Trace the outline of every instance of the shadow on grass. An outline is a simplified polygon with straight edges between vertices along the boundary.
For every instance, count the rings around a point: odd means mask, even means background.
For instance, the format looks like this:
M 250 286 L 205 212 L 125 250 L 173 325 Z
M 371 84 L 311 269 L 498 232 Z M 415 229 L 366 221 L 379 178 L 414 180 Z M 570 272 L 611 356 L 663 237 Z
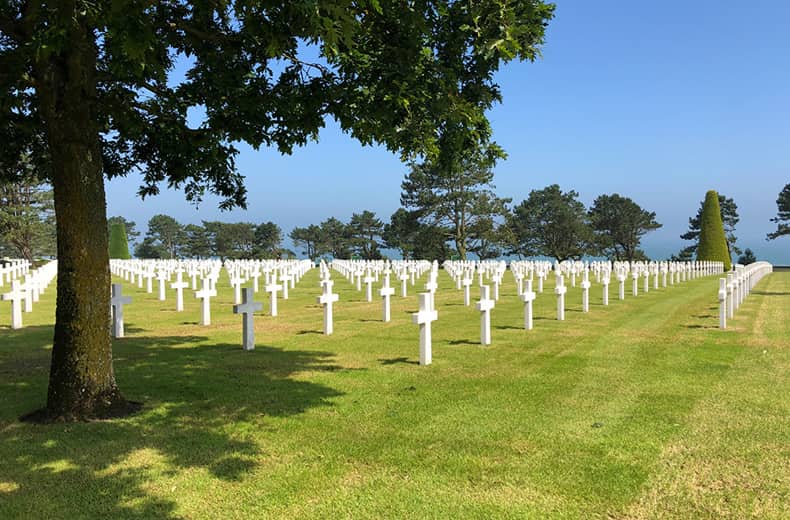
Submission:
M 460 339 L 458 340 L 452 340 L 448 341 L 449 346 L 450 345 L 472 345 L 476 346 L 480 345 L 480 341 L 472 341 L 465 339 Z
M 16 417 L 44 404 L 50 353 L 40 348 L 51 342 L 51 327 L 32 327 L 21 333 L 3 333 L 0 357 L 0 457 L 4 462 L 3 479 L 10 488 L 2 492 L 1 517 L 10 518 L 32 515 L 42 517 L 86 517 L 159 518 L 174 517 L 177 503 L 152 490 L 150 478 L 163 481 L 188 469 L 226 481 L 238 481 L 270 459 L 255 440 L 275 427 L 277 418 L 300 414 L 311 408 L 332 405 L 332 399 L 343 394 L 336 389 L 294 376 L 304 372 L 341 370 L 330 353 L 304 350 L 285 350 L 272 346 L 260 346 L 248 353 L 233 343 L 212 344 L 203 336 L 171 337 L 129 337 L 113 343 L 116 380 L 127 398 L 145 403 L 142 412 L 124 419 L 89 423 L 40 425 L 17 423 Z
M 405 364 L 409 364 L 418 365 L 420 362 L 412 360 L 406 357 L 396 357 L 398 358 L 383 359 L 379 359 L 379 362 L 383 365 Z
M 786 296 L 790 295 L 790 292 L 763 291 L 754 290 L 749 293 L 753 295 L 770 296 Z
M 692 329 L 719 329 L 719 325 L 712 325 L 694 324 L 690 324 L 688 325 L 684 325 L 685 328 Z

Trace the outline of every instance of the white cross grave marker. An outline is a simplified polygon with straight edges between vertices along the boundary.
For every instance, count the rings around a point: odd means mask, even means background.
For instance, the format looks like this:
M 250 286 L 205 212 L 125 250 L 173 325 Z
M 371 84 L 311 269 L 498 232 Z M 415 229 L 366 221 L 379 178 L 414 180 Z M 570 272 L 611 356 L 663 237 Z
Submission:
M 557 320 L 561 321 L 565 319 L 565 295 L 567 291 L 567 287 L 564 286 L 564 280 L 562 275 L 558 275 L 556 279 L 555 293 L 557 294 Z
M 271 282 L 264 287 L 264 290 L 270 294 L 270 311 L 271 316 L 277 316 L 277 292 L 282 289 L 281 285 L 277 284 L 277 275 L 276 271 L 272 273 Z
M 201 322 L 200 324 L 205 326 L 210 325 L 211 321 L 210 310 L 210 298 L 217 295 L 216 290 L 211 289 L 211 283 L 207 278 L 203 278 L 202 283 L 202 289 L 195 293 L 195 297 L 202 300 L 201 305 Z
M 263 303 L 253 301 L 254 295 L 252 288 L 243 288 L 242 295 L 243 303 L 232 306 L 234 314 L 243 314 L 243 348 L 248 351 L 253 350 L 255 346 L 254 335 L 254 324 L 253 320 L 254 312 L 262 309 Z
M 419 293 L 419 312 L 412 314 L 413 323 L 420 325 L 420 342 L 419 361 L 420 365 L 429 365 L 432 361 L 431 332 L 431 322 L 438 320 L 438 312 L 431 307 L 432 299 L 430 293 Z
M 176 282 L 171 284 L 171 288 L 176 290 L 176 309 L 179 313 L 184 310 L 183 290 L 189 286 L 189 284 L 183 280 L 182 270 L 178 270 L 176 273 Z
M 532 289 L 532 280 L 526 280 L 526 285 L 525 289 L 521 294 L 521 298 L 524 303 L 524 328 L 527 330 L 532 330 L 533 326 L 533 302 L 536 298 L 536 294 Z
M 581 282 L 582 294 L 582 306 L 585 313 L 589 312 L 589 290 L 591 286 L 588 276 L 588 272 L 585 268 L 583 275 L 583 281 Z
M 24 293 L 21 289 L 20 284 L 18 280 L 13 280 L 11 283 L 11 292 L 3 294 L 1 299 L 4 301 L 11 301 L 12 306 L 11 309 L 11 329 L 18 329 L 22 328 L 22 308 L 21 303 L 24 298 Z
M 379 290 L 380 294 L 383 299 L 383 322 L 389 322 L 391 318 L 390 299 L 394 294 L 395 290 L 394 288 L 390 287 L 390 273 L 386 272 L 384 275 L 384 282 L 383 287 Z
M 495 301 L 489 297 L 490 289 L 489 285 L 482 285 L 480 288 L 480 300 L 476 303 L 476 308 L 481 314 L 481 345 L 489 345 L 491 342 L 491 311 L 495 305 Z
M 322 281 L 323 293 L 317 298 L 317 302 L 323 306 L 324 316 L 323 329 L 324 335 L 331 335 L 333 332 L 333 303 L 339 300 L 339 295 L 331 293 L 334 281 L 327 279 Z
M 124 338 L 124 332 L 123 306 L 131 303 L 132 300 L 130 296 L 122 296 L 122 284 L 112 284 L 112 290 L 111 305 L 113 321 L 112 332 L 114 338 Z

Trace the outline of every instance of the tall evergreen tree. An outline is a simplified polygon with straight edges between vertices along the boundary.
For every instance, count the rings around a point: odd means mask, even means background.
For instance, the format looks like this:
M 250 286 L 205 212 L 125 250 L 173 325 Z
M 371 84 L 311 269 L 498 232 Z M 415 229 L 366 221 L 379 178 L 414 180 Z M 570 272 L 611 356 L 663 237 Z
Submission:
M 108 232 L 114 224 L 122 224 L 125 230 L 128 243 L 133 243 L 140 236 L 140 232 L 136 228 L 136 223 L 125 218 L 121 216 L 113 216 L 108 218 Z
M 381 253 L 379 249 L 381 237 L 384 225 L 382 221 L 376 217 L 375 213 L 366 210 L 361 213 L 353 213 L 349 225 L 349 230 L 351 234 L 351 242 L 356 253 L 364 259 L 368 260 L 381 258 Z
M 53 197 L 51 188 L 33 176 L 25 175 L 15 181 L 7 182 L 0 182 L 0 255 L 4 255 L 22 258 L 32 262 L 37 256 L 54 256 L 56 247 Z
M 309 259 L 314 259 L 321 254 L 320 246 L 321 238 L 321 228 L 317 225 L 313 224 L 303 228 L 299 227 L 294 228 L 289 235 L 295 246 L 298 247 L 304 248 L 302 254 L 306 255 Z
M 489 233 L 491 223 L 498 218 L 503 219 L 507 211 L 506 204 L 511 200 L 498 197 L 494 191 L 493 168 L 497 160 L 505 156 L 503 151 L 495 144 L 480 146 L 468 141 L 465 145 L 456 145 L 448 135 L 440 139 L 441 153 L 436 158 L 411 163 L 410 170 L 402 184 L 401 204 L 418 213 L 423 223 L 444 228 L 446 238 L 454 244 L 459 255 L 463 260 L 476 242 L 487 238 L 475 236 L 475 232 Z
M 783 236 L 790 235 L 790 183 L 783 188 L 776 201 L 778 212 L 776 217 L 771 219 L 771 221 L 777 224 L 777 230 L 768 234 L 768 240 L 772 240 Z
M 602 195 L 596 198 L 588 213 L 591 226 L 595 234 L 595 244 L 601 252 L 616 260 L 634 261 L 639 257 L 646 256 L 639 249 L 642 237 L 647 233 L 661 227 L 655 218 L 655 213 L 643 209 L 631 199 L 615 193 L 611 195 Z
M 563 193 L 559 185 L 554 184 L 543 189 L 531 191 L 528 198 L 513 208 L 507 223 L 512 237 L 511 252 L 523 256 L 533 256 L 537 255 L 551 257 L 561 261 L 569 259 L 577 259 L 589 251 L 593 238 L 584 204 L 578 200 L 578 193 L 572 190 Z
M 349 258 L 352 253 L 352 239 L 350 227 L 335 217 L 331 217 L 320 223 L 320 237 L 318 243 L 318 251 L 320 255 L 328 254 L 335 258 Z
M 736 244 L 737 240 L 735 233 L 735 228 L 739 221 L 738 207 L 734 200 L 719 193 L 719 204 L 722 222 L 724 227 L 728 248 L 730 255 L 742 253 L 740 249 Z M 680 236 L 681 239 L 694 242 L 683 249 L 679 254 L 678 258 L 685 260 L 691 260 L 696 252 L 699 239 L 704 201 L 702 200 L 695 216 L 689 218 L 689 230 Z
M 126 230 L 123 223 L 114 223 L 110 225 L 109 250 L 109 259 L 127 259 L 131 258 L 129 251 L 129 249 Z
M 721 211 L 719 205 L 719 196 L 715 190 L 711 190 L 707 192 L 703 206 L 699 239 L 696 257 L 698 261 L 719 261 L 723 262 L 725 271 L 730 271 L 732 263 L 729 252 L 727 248 L 727 243 L 721 216 Z
M 160 248 L 165 258 L 177 258 L 184 241 L 184 228 L 177 220 L 170 216 L 162 214 L 159 214 L 152 217 L 148 223 L 148 228 L 145 238 L 150 241 L 153 245 Z
M 282 230 L 275 222 L 268 221 L 255 226 L 254 233 L 254 242 L 252 254 L 254 258 L 267 258 L 271 259 L 280 257 L 282 253 L 281 247 L 282 239 Z

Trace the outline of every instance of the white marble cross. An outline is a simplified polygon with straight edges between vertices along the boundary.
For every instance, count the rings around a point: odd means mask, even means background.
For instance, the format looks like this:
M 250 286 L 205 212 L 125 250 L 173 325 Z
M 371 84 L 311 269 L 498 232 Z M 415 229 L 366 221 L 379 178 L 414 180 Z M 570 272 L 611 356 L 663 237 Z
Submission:
M 255 345 L 254 334 L 254 324 L 253 320 L 254 312 L 262 309 L 263 303 L 253 301 L 254 295 L 252 288 L 243 288 L 242 295 L 242 303 L 233 306 L 233 310 L 234 314 L 243 314 L 243 346 L 244 350 L 254 350 Z
M 619 285 L 619 299 L 624 301 L 625 297 L 625 283 L 626 277 L 625 273 L 620 272 L 617 276 L 618 281 Z
M 718 294 L 719 305 L 720 329 L 726 329 L 727 320 L 728 314 L 727 296 L 728 296 L 727 284 L 728 280 L 725 278 L 720 278 L 720 284 Z
M 526 285 L 525 289 L 521 294 L 521 298 L 524 303 L 524 328 L 527 330 L 532 330 L 533 326 L 533 302 L 536 298 L 536 294 L 532 289 L 532 280 L 526 280 Z
M 632 274 L 632 294 L 634 297 L 638 296 L 638 282 L 639 274 L 637 271 L 633 271 Z
M 21 289 L 24 294 L 24 312 L 28 313 L 32 312 L 33 308 L 33 296 L 32 285 L 30 282 L 30 275 L 24 275 L 24 281 L 21 285 Z
M 564 286 L 564 280 L 562 275 L 557 275 L 556 280 L 555 292 L 557 295 L 557 320 L 561 321 L 565 319 L 565 295 L 567 291 L 567 287 Z
M 379 291 L 381 296 L 383 300 L 383 321 L 388 323 L 391 319 L 390 298 L 394 295 L 395 289 L 390 286 L 390 273 L 385 271 L 384 278 L 383 286 Z
M 234 304 L 238 305 L 242 302 L 241 297 L 241 293 L 242 285 L 246 282 L 238 273 L 231 276 L 230 279 L 230 283 L 234 290 Z
M 582 306 L 585 313 L 589 312 L 589 290 L 591 286 L 589 279 L 588 271 L 585 269 L 583 273 L 583 281 L 581 282 L 582 294 Z
M 375 279 L 371 274 L 369 267 L 365 272 L 365 276 L 363 280 L 366 286 L 366 302 L 372 302 L 372 285 Z
M 13 280 L 11 283 L 11 291 L 2 295 L 1 299 L 4 301 L 11 301 L 11 329 L 18 329 L 22 328 L 22 308 L 21 303 L 25 296 L 24 292 L 21 288 L 18 280 Z
M 438 287 L 438 284 L 436 280 L 437 273 L 434 271 L 429 272 L 429 278 L 427 283 L 425 285 L 425 289 L 431 294 L 432 302 L 432 308 L 435 308 L 435 294 Z
M 481 345 L 489 345 L 491 342 L 491 311 L 495 305 L 495 301 L 490 298 L 490 287 L 487 285 L 480 285 L 480 300 L 476 303 L 476 308 L 481 314 L 481 324 L 480 328 L 481 334 Z
M 183 281 L 183 271 L 179 269 L 176 273 L 176 282 L 171 284 L 171 288 L 176 290 L 176 310 L 179 312 L 183 311 L 184 307 L 183 290 L 189 286 L 188 282 Z
M 210 310 L 210 298 L 217 295 L 216 290 L 211 289 L 211 283 L 207 278 L 203 278 L 202 283 L 202 289 L 195 293 L 195 297 L 202 300 L 201 305 L 201 325 L 210 325 L 211 321 Z
M 464 306 L 471 306 L 471 299 L 470 288 L 473 281 L 471 272 L 466 272 L 466 273 L 463 279 L 462 284 L 464 288 Z
M 499 299 L 500 286 L 502 279 L 502 274 L 497 270 L 491 278 L 493 282 L 493 297 L 494 301 L 498 301 Z
M 295 279 L 294 275 L 287 270 L 281 271 L 280 278 L 279 278 L 282 283 L 282 292 L 283 290 L 282 298 L 286 301 L 289 297 L 289 284 Z
M 131 297 L 122 295 L 122 284 L 112 284 L 111 308 L 113 320 L 112 332 L 114 338 L 124 338 L 124 333 L 123 306 L 131 303 Z
M 406 270 L 405 269 L 400 273 L 399 278 L 400 282 L 401 280 L 401 297 L 407 297 L 407 292 L 408 274 Z
M 420 340 L 419 361 L 420 365 L 428 365 L 432 363 L 431 326 L 431 322 L 438 320 L 438 312 L 432 308 L 432 299 L 430 293 L 419 293 L 419 312 L 412 314 L 413 323 L 420 325 Z
M 163 268 L 158 271 L 157 277 L 159 292 L 159 301 L 165 301 L 166 297 L 166 284 L 169 280 L 169 277 Z
M 609 303 L 609 292 L 610 276 L 607 271 L 603 276 L 601 282 L 603 286 L 603 305 L 608 307 Z
M 333 281 L 329 279 L 325 279 L 321 284 L 323 288 L 323 293 L 317 298 L 317 302 L 323 306 L 324 321 L 323 322 L 323 331 L 325 335 L 329 335 L 333 333 L 333 303 L 339 300 L 339 295 L 332 293 Z
M 277 292 L 282 289 L 282 285 L 277 284 L 277 273 L 278 272 L 274 271 L 271 276 L 270 282 L 263 288 L 266 292 L 270 293 L 270 311 L 271 316 L 277 316 Z

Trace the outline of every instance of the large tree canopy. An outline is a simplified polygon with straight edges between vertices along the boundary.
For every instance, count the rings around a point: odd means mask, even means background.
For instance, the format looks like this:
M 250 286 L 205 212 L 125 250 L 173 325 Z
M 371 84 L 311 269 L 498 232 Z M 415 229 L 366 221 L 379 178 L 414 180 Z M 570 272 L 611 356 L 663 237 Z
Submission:
M 511 231 L 512 252 L 521 256 L 541 255 L 551 257 L 561 261 L 580 258 L 587 250 L 592 240 L 592 233 L 587 221 L 587 214 L 583 203 L 578 200 L 579 194 L 572 190 L 563 193 L 559 185 L 554 184 L 543 189 L 531 191 L 527 199 L 514 207 L 507 224 Z
M 436 154 L 437 121 L 463 121 L 468 140 L 486 141 L 491 132 L 484 112 L 501 97 L 493 78 L 501 64 L 513 59 L 535 59 L 554 6 L 537 0 L 423 1 L 370 0 L 234 1 L 65 1 L 5 0 L 0 5 L 0 171 L 26 153 L 38 162 L 37 171 L 48 175 L 53 185 L 57 220 L 58 260 L 57 309 L 46 419 L 73 420 L 121 413 L 129 408 L 114 380 L 108 327 L 109 301 L 95 296 L 109 293 L 108 240 L 106 214 L 104 179 L 138 170 L 143 177 L 142 195 L 157 193 L 162 183 L 184 189 L 188 199 L 199 200 L 207 190 L 222 197 L 222 206 L 245 205 L 245 189 L 235 165 L 236 143 L 244 141 L 255 147 L 272 146 L 285 153 L 317 136 L 327 116 L 336 118 L 343 129 L 364 143 L 379 142 L 407 157 Z M 192 126 L 187 116 L 191 108 L 206 115 Z M 177 77 L 171 73 L 176 63 L 185 64 L 186 72 Z
M 454 140 L 460 125 L 450 134 L 444 133 L 439 139 L 440 153 L 436 157 L 413 163 L 402 184 L 401 203 L 419 216 L 422 223 L 444 231 L 445 239 L 453 242 L 460 257 L 466 259 L 467 252 L 472 251 L 486 258 L 495 247 L 492 243 L 498 227 L 497 218 L 503 220 L 507 210 L 506 205 L 511 200 L 498 197 L 494 191 L 493 168 L 497 160 L 504 157 L 503 151 L 494 143 L 459 143 Z
M 631 261 L 646 256 L 639 249 L 641 239 L 647 232 L 660 228 L 661 224 L 655 220 L 656 214 L 643 209 L 631 199 L 615 193 L 611 195 L 602 195 L 596 198 L 589 212 L 590 223 L 595 234 L 595 244 L 601 252 L 616 260 L 626 260 Z

